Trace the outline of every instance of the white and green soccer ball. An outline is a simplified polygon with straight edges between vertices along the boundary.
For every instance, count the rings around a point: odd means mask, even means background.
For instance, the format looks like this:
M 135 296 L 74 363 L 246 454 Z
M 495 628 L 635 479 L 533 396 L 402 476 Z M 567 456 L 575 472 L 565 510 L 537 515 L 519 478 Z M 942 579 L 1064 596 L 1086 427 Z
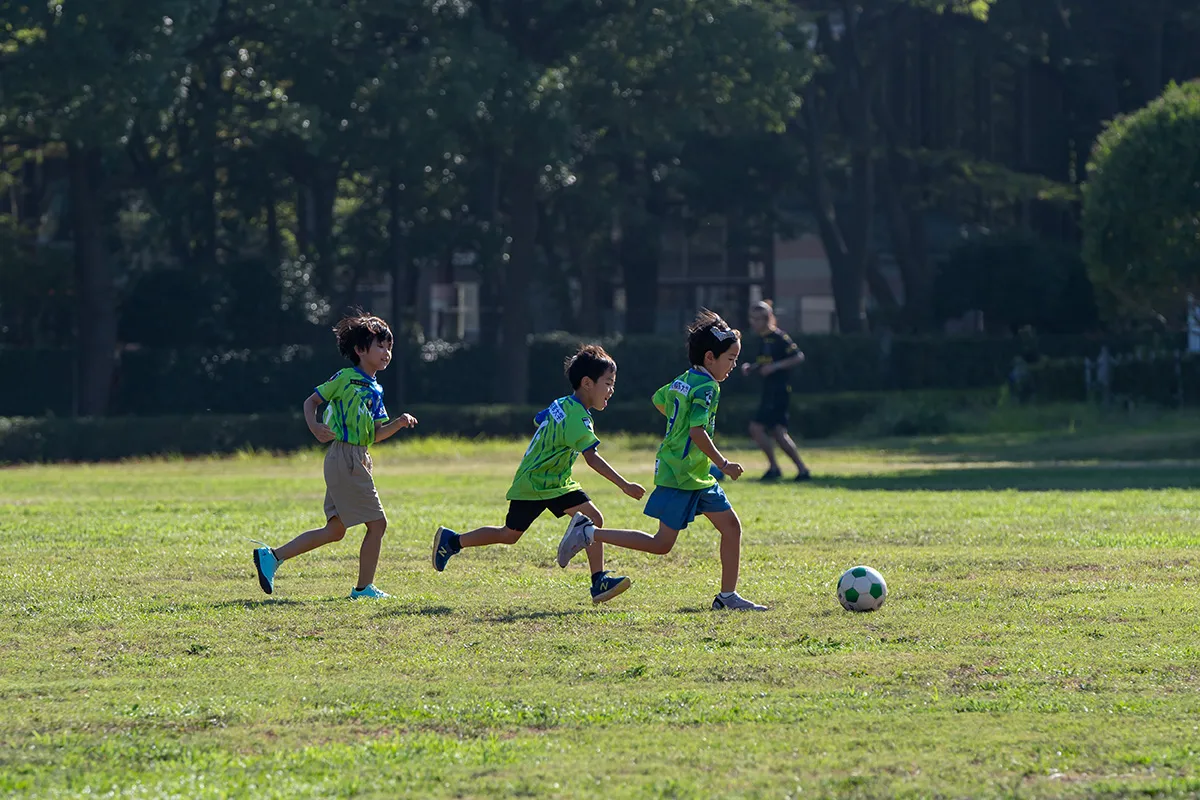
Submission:
M 874 611 L 881 607 L 887 596 L 887 586 L 881 574 L 869 566 L 860 565 L 847 570 L 840 578 L 837 585 L 837 593 L 839 601 L 846 610 L 858 612 Z

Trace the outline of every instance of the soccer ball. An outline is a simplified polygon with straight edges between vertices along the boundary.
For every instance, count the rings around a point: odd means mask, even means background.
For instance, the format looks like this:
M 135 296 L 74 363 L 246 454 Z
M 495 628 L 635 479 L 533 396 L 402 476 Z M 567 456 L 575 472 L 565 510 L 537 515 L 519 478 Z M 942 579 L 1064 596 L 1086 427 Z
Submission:
M 887 596 L 887 586 L 881 574 L 873 568 L 860 565 L 847 570 L 840 578 L 837 585 L 838 600 L 846 610 L 858 612 L 874 611 L 882 606 Z

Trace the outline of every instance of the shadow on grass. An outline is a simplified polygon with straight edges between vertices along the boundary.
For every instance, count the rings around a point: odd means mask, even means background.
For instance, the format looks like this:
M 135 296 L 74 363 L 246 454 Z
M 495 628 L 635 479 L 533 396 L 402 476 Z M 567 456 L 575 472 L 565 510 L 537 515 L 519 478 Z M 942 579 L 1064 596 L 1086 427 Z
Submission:
M 572 617 L 590 613 L 605 613 L 597 610 L 568 609 L 566 610 L 517 611 L 503 614 L 484 615 L 476 618 L 476 622 L 512 622 Z
M 1079 435 L 1037 433 L 970 436 L 950 436 L 912 439 L 880 443 L 883 450 L 912 455 L 921 455 L 966 462 L 1030 462 L 1079 461 L 1118 462 L 1200 459 L 1200 434 L 1192 430 L 1150 431 L 1117 431 L 1108 433 L 1094 432 Z
M 228 609 L 254 609 L 283 606 L 295 606 L 306 605 L 305 601 L 285 598 L 264 598 L 255 600 L 229 600 L 208 604 L 207 607 L 215 610 Z M 182 606 L 174 605 L 163 609 L 171 608 L 178 609 Z
M 389 604 L 382 607 L 378 613 L 374 614 L 374 618 L 380 618 L 404 616 L 443 616 L 453 614 L 453 609 L 443 605 L 414 607 L 410 606 L 396 606 Z
M 887 474 L 822 476 L 813 481 L 813 486 L 869 491 L 997 491 L 1012 490 L 1024 492 L 1059 491 L 1103 491 L 1188 489 L 1200 487 L 1200 469 L 1192 467 L 1136 466 L 1061 466 L 994 467 L 930 470 L 906 470 Z

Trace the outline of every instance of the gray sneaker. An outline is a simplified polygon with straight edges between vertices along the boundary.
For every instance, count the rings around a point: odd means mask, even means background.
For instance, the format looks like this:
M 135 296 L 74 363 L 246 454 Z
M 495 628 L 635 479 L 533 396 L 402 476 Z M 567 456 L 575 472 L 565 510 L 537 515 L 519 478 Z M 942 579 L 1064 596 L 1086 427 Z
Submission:
M 595 536 L 595 528 L 591 519 L 583 513 L 577 512 L 570 522 L 558 548 L 557 561 L 560 567 L 565 568 L 574 556 L 594 542 Z
M 767 611 L 769 607 L 754 603 L 742 597 L 735 592 L 729 597 L 722 597 L 719 593 L 714 599 L 711 610 L 758 611 Z

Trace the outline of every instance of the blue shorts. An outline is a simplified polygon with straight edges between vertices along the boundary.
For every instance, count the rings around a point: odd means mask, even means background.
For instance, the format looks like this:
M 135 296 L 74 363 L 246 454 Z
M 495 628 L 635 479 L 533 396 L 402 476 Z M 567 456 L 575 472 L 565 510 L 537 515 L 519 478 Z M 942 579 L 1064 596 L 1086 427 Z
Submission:
M 671 529 L 682 530 L 700 514 L 725 511 L 732 508 L 722 488 L 715 484 L 705 489 L 695 490 L 684 490 L 666 487 L 656 487 L 650 496 L 644 511 L 645 515 L 657 519 Z

